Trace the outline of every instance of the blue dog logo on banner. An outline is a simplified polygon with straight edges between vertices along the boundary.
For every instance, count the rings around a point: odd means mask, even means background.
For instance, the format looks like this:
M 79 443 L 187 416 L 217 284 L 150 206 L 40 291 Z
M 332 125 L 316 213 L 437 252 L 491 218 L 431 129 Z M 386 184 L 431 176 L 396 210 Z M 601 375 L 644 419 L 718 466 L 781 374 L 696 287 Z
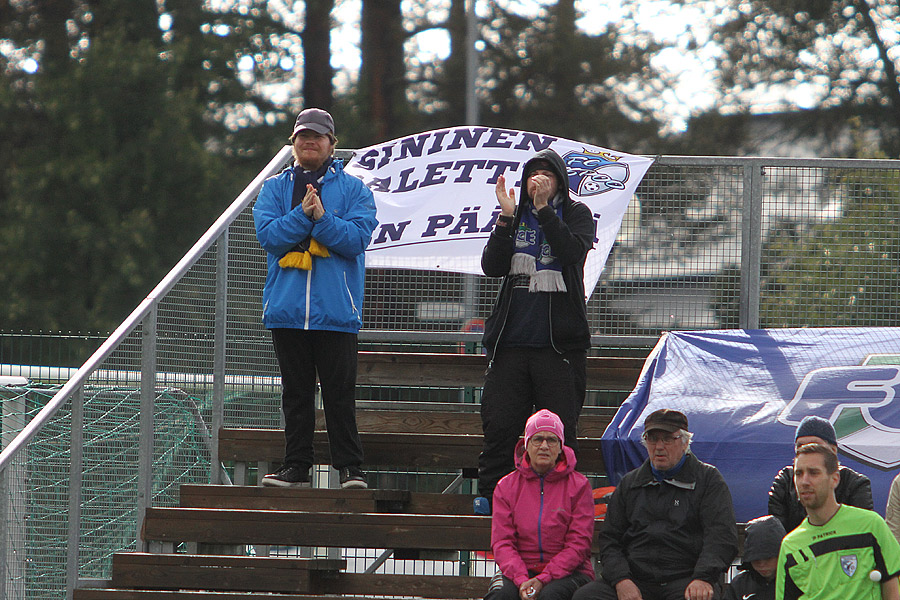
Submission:
M 569 188 L 572 193 L 582 197 L 598 195 L 613 190 L 619 191 L 625 189 L 625 185 L 630 176 L 628 163 L 618 161 L 619 157 L 608 153 L 593 153 L 586 151 L 577 152 L 573 151 L 567 153 L 563 156 L 569 175 Z
M 892 403 L 900 387 L 900 365 L 866 365 L 862 366 L 833 367 L 818 369 L 807 374 L 793 398 L 778 416 L 778 422 L 796 427 L 805 416 L 816 415 L 829 420 L 834 425 L 840 450 L 855 459 L 881 469 L 893 469 L 900 466 L 900 429 L 886 424 L 900 424 L 900 405 Z

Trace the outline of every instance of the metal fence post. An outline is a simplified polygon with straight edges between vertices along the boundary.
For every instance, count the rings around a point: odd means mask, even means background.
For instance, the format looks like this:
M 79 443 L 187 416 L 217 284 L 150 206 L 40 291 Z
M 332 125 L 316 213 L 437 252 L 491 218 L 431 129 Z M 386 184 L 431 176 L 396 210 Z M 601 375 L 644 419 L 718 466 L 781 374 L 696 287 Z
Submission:
M 3 569 L 0 581 L 0 597 L 9 600 L 25 600 L 25 579 L 27 555 L 25 528 L 26 509 L 25 476 L 26 462 L 25 453 L 21 453 L 10 462 L 6 469 L 0 471 L 0 565 Z M 15 438 L 25 417 L 26 402 L 24 393 L 10 399 L 4 399 L 2 403 L 2 416 L 0 422 L 0 439 L 4 448 Z
M 158 303 L 153 303 L 142 323 L 142 335 L 140 401 L 140 429 L 137 501 L 137 526 L 135 548 L 139 551 L 146 551 L 145 545 L 141 537 L 141 533 L 146 510 L 151 506 L 153 482 L 152 477 L 152 466 L 154 451 L 154 422 L 157 362 L 157 331 Z
M 83 453 L 84 401 L 83 386 L 79 386 L 72 395 L 71 402 L 71 441 L 69 487 L 68 526 L 67 558 L 66 571 L 66 600 L 71 600 L 78 582 L 82 492 Z
M 225 378 L 227 336 L 226 338 L 228 291 L 228 228 L 218 237 L 216 249 L 216 292 L 214 326 L 214 361 L 213 365 L 214 377 L 213 381 L 212 424 L 210 454 L 210 481 L 214 484 L 220 484 L 224 481 L 223 472 L 218 453 L 218 437 L 219 431 L 224 424 Z
M 754 329 L 759 328 L 760 270 L 762 239 L 762 185 L 763 165 L 756 161 L 750 161 L 744 165 L 743 189 L 744 209 L 742 216 L 741 260 L 739 327 L 746 329 Z

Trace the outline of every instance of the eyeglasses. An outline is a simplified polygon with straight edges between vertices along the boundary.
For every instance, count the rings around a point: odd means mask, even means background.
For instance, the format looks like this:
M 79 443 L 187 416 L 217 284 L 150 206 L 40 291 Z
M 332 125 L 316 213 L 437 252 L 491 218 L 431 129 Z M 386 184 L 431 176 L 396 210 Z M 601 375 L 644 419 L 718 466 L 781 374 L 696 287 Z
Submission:
M 560 442 L 559 438 L 555 436 L 539 436 L 535 435 L 529 439 L 529 443 L 530 443 L 537 447 L 541 446 L 546 442 L 549 447 L 551 448 L 559 446 Z
M 649 434 L 645 433 L 641 436 L 643 441 L 648 444 L 655 444 L 662 442 L 666 445 L 672 445 L 678 440 L 682 438 L 682 434 L 675 435 L 667 434 L 651 433 Z

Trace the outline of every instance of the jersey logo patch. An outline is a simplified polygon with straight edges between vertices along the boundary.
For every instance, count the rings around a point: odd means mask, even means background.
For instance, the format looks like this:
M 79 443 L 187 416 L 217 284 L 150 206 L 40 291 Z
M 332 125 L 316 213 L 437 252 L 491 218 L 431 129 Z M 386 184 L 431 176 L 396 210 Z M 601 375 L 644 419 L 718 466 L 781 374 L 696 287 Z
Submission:
M 847 555 L 840 557 L 840 563 L 842 570 L 848 577 L 852 577 L 855 572 L 857 568 L 858 561 L 856 555 Z

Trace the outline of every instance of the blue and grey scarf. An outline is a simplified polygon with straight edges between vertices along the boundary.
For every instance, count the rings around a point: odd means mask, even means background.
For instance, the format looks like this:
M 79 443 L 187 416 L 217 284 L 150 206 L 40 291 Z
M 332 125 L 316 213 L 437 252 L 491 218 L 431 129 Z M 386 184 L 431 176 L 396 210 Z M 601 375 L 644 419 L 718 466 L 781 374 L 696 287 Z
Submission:
M 551 253 L 550 245 L 545 239 L 537 217 L 537 210 L 532 206 L 528 208 L 523 207 L 515 240 L 515 252 L 512 258 L 510 275 L 522 275 L 530 277 L 529 286 L 529 292 L 563 292 L 567 290 L 562 274 L 562 268 L 556 259 Z M 562 218 L 562 204 L 561 197 L 558 193 L 550 203 L 560 218 Z

